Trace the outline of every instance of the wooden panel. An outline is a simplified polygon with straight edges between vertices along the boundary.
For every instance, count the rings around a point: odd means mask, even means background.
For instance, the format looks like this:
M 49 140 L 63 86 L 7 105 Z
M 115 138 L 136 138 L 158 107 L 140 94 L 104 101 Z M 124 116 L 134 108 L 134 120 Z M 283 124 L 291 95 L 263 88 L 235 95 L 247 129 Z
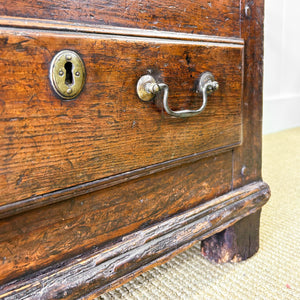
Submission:
M 0 91 L 0 149 L 1 153 L 0 170 L 1 205 L 120 173 L 188 155 L 236 145 L 241 143 L 241 114 L 242 66 L 243 45 L 214 43 L 130 38 L 103 35 L 69 34 L 24 30 L 1 30 L 0 62 L 2 87 Z M 170 88 L 170 104 L 173 109 L 198 108 L 203 101 L 194 91 L 195 81 L 203 71 L 211 70 L 220 84 L 220 89 L 209 97 L 208 105 L 203 113 L 196 117 L 182 119 L 171 117 L 160 111 L 154 103 L 144 103 L 137 98 L 135 88 L 138 78 L 148 71 L 156 76 L 158 80 L 166 82 Z M 78 98 L 71 101 L 65 101 L 56 97 L 49 84 L 48 69 L 53 56 L 61 49 L 71 49 L 79 52 L 86 66 L 87 75 L 86 86 Z
M 8 16 L 36 18 L 74 22 L 88 23 L 98 25 L 105 25 L 127 27 L 133 27 L 145 29 L 155 29 L 169 31 L 178 31 L 190 33 L 224 36 L 240 37 L 240 2 L 235 0 L 224 0 L 198 1 L 188 0 L 176 1 L 170 0 L 160 1 L 156 0 L 152 1 L 148 0 L 141 1 L 133 0 L 113 0 L 109 1 L 89 0 L 56 0 L 55 2 L 48 0 L 37 1 L 37 0 L 12 0 L 8 2 L 0 2 L 0 9 L 2 14 Z
M 264 0 L 259 0 L 249 3 L 243 0 L 242 5 L 249 5 L 249 15 L 242 14 L 242 34 L 246 44 L 245 47 L 244 91 L 243 120 L 243 145 L 234 150 L 234 166 L 233 185 L 235 188 L 240 187 L 253 181 L 262 180 L 261 171 L 262 163 L 261 159 L 262 143 L 262 122 L 263 78 L 263 42 Z
M 30 198 L 0 206 L 0 219 L 15 215 L 27 211 L 52 204 L 75 197 L 102 190 L 119 184 L 126 183 L 131 180 L 135 180 L 149 175 L 164 171 L 186 164 L 195 162 L 201 159 L 218 155 L 229 151 L 225 147 L 219 150 L 206 152 L 194 155 L 187 156 L 182 158 L 164 162 L 159 164 L 148 166 L 128 172 L 85 183 L 60 190 L 47 193 L 39 196 L 35 196 Z
M 242 218 L 258 211 L 267 201 L 270 195 L 268 186 L 262 182 L 255 182 L 238 189 L 234 190 L 213 200 L 177 215 L 167 220 L 126 236 L 121 240 L 111 245 L 85 253 L 62 263 L 51 267 L 39 274 L 30 274 L 26 277 L 3 286 L 0 292 L 0 296 L 8 300 L 12 299 L 78 299 L 84 295 L 84 299 L 92 299 L 96 296 L 123 283 L 145 271 L 172 258 L 172 254 L 180 252 L 192 245 L 198 240 L 206 238 L 210 235 L 221 231 L 225 228 L 234 224 Z
M 52 205 L 0 220 L 0 259 L 1 263 L 0 274 L 0 282 L 8 281 L 16 277 L 38 269 L 86 251 L 96 245 L 100 245 L 116 239 L 129 233 L 171 217 L 177 213 L 196 206 L 224 193 L 228 192 L 231 188 L 231 179 L 232 151 L 213 157 L 208 158 L 163 172 L 159 173 L 93 193 L 74 198 Z

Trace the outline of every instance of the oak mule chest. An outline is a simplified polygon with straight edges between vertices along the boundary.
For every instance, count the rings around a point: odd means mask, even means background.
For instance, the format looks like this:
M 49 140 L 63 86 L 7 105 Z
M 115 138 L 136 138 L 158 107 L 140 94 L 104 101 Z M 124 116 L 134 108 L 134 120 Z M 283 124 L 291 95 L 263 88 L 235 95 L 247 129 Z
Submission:
M 65 0 L 13 0 L 0 2 L 0 76 L 1 80 L 0 99 L 0 299 L 63 299 L 92 298 L 129 280 L 144 271 L 163 262 L 201 240 L 202 254 L 214 262 L 240 261 L 253 255 L 258 249 L 258 234 L 260 211 L 270 195 L 269 187 L 261 180 L 261 154 L 263 23 L 264 8 L 263 0 L 248 1 L 218 0 L 207 1 Z

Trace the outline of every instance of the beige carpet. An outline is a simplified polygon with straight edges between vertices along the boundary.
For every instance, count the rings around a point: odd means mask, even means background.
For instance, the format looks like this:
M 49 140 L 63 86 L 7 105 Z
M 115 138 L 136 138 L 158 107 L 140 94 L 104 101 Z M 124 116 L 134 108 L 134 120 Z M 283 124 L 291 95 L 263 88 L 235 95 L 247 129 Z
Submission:
M 199 244 L 182 253 L 167 263 L 140 276 L 119 288 L 103 295 L 98 299 L 232 299 L 300 299 L 300 153 L 300 127 L 298 128 L 264 136 L 263 144 L 263 178 L 271 187 L 272 195 L 267 205 L 262 209 L 260 249 L 258 253 L 247 261 L 235 264 L 215 265 L 201 257 Z

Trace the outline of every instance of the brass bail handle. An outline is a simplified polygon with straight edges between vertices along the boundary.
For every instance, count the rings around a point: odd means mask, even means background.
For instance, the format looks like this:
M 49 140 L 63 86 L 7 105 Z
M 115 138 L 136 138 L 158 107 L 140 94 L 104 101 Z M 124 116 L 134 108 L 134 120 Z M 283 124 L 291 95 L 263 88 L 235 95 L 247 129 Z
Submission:
M 170 108 L 168 104 L 168 100 L 169 88 L 167 84 L 163 83 L 157 83 L 155 79 L 150 75 L 145 75 L 140 78 L 137 84 L 137 93 L 140 99 L 144 101 L 149 101 L 154 98 L 157 93 L 163 92 L 163 106 L 165 111 L 170 115 L 176 117 L 181 117 L 181 118 L 194 116 L 199 114 L 205 109 L 207 102 L 207 96 L 219 88 L 218 82 L 214 80 L 214 76 L 210 72 L 206 72 L 201 75 L 198 86 L 198 90 L 203 96 L 203 100 L 202 104 L 200 108 L 196 110 L 186 110 L 174 111 Z

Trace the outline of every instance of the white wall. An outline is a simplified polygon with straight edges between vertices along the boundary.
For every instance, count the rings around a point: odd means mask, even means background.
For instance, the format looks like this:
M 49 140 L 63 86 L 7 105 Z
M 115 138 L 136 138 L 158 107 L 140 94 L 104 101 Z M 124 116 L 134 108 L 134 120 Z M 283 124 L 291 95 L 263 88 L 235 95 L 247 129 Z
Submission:
M 263 118 L 263 134 L 274 132 L 288 128 L 300 126 L 300 0 L 265 0 L 265 32 L 264 65 L 264 95 Z

